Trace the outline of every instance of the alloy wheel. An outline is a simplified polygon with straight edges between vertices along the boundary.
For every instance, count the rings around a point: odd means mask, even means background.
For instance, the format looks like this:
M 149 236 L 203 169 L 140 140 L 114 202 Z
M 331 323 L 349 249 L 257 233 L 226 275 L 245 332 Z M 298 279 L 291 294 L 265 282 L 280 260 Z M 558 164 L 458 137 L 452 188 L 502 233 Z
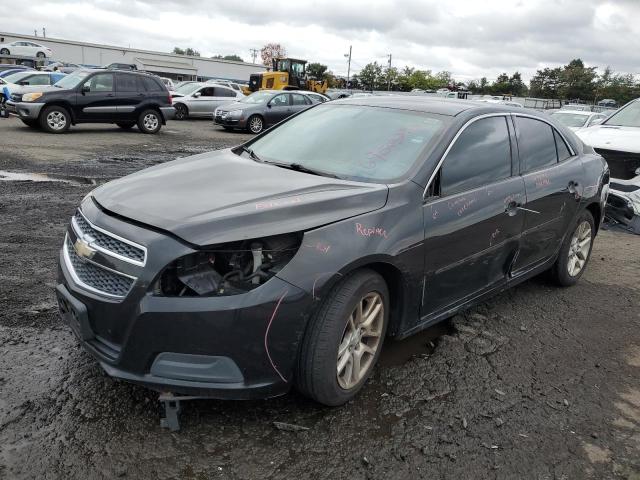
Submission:
M 150 131 L 154 130 L 158 127 L 159 121 L 158 116 L 152 113 L 148 113 L 150 114 L 145 115 L 143 121 L 144 127 Z
M 370 292 L 359 300 L 349 317 L 338 350 L 336 371 L 338 383 L 345 391 L 354 387 L 365 377 L 372 366 L 377 351 L 381 343 L 381 335 L 384 322 L 384 304 L 381 295 L 376 292 Z
M 579 274 L 585 266 L 590 251 L 592 238 L 592 230 L 589 222 L 583 221 L 578 226 L 574 232 L 570 245 L 568 255 L 568 262 L 567 267 L 569 275 L 573 277 Z
M 263 122 L 261 118 L 259 117 L 254 117 L 250 120 L 249 125 L 250 129 L 252 133 L 258 133 L 262 130 L 263 126 Z
M 57 131 L 62 130 L 66 127 L 67 121 L 66 115 L 60 111 L 54 110 L 49 113 L 46 118 L 47 124 L 51 129 Z

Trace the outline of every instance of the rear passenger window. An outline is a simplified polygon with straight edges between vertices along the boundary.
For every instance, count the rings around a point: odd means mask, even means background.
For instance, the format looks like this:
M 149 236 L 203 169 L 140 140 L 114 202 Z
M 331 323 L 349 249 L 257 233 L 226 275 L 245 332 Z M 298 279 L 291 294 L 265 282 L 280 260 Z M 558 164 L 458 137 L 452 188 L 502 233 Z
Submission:
M 295 105 L 305 105 L 310 104 L 310 100 L 309 102 L 303 95 L 297 94 L 292 94 L 292 104 Z
M 553 131 L 555 139 L 557 151 L 558 159 L 560 162 L 572 156 L 572 155 L 569 149 L 561 135 L 554 129 Z
M 523 117 L 516 117 L 517 135 L 518 145 L 523 173 L 552 165 L 557 163 L 557 156 L 554 135 L 552 127 L 546 123 L 535 119 Z
M 159 85 L 159 83 L 148 77 L 142 77 L 138 76 L 142 81 L 146 88 L 146 90 L 151 92 L 158 91 L 162 91 L 165 89 Z
M 507 123 L 504 115 L 477 120 L 465 129 L 455 142 L 445 159 L 441 172 L 440 183 L 442 195 L 449 195 L 482 186 L 511 176 L 511 150 Z
M 207 88 L 203 88 L 199 91 L 202 97 L 213 97 L 214 95 L 214 88 L 212 87 L 205 87 Z
M 235 93 L 231 90 L 226 88 L 219 87 L 215 87 L 215 95 L 213 96 L 220 97 L 236 97 Z
M 134 92 L 138 91 L 136 79 L 136 75 L 120 74 L 116 75 L 117 81 L 117 90 L 120 92 Z

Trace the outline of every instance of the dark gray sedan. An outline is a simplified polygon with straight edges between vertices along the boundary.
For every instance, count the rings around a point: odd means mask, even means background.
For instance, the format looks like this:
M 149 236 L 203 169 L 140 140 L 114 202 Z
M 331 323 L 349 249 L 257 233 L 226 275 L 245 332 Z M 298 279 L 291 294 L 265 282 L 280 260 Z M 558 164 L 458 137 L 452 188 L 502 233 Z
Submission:
M 214 111 L 214 123 L 222 126 L 228 130 L 237 129 L 245 129 L 252 133 L 256 134 L 296 113 L 306 109 L 317 103 L 303 92 L 275 90 L 261 90 L 243 98 L 237 102 L 219 107 Z

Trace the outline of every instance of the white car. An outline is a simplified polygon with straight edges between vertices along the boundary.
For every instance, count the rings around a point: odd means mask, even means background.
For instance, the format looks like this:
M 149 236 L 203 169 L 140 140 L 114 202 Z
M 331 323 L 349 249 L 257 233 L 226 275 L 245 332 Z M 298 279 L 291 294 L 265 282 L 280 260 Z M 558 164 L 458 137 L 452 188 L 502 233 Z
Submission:
M 640 98 L 628 103 L 598 125 L 578 130 L 576 134 L 584 143 L 593 147 L 595 151 L 604 157 L 609 166 L 611 179 L 607 209 L 607 215 L 636 233 L 640 234 Z
M 206 83 L 211 83 L 228 87 L 234 89 L 234 90 L 242 92 L 242 85 L 238 84 L 239 83 L 229 81 L 212 79 L 207 81 Z
M 575 131 L 602 123 L 607 117 L 605 114 L 580 110 L 574 110 L 562 109 L 552 113 L 551 116 L 570 129 Z
M 160 77 L 160 78 L 169 91 L 173 91 L 175 90 L 175 86 L 173 82 L 170 78 L 164 77 Z
M 206 117 L 213 118 L 215 109 L 220 106 L 226 104 L 236 102 L 245 97 L 243 93 L 228 87 L 210 83 L 195 83 L 186 85 L 178 89 L 179 92 L 172 93 L 173 103 L 175 110 L 175 120 L 182 120 L 188 117 Z
M 28 57 L 49 58 L 53 55 L 52 50 L 45 46 L 29 41 L 17 41 L 0 45 L 0 55 L 24 56 Z

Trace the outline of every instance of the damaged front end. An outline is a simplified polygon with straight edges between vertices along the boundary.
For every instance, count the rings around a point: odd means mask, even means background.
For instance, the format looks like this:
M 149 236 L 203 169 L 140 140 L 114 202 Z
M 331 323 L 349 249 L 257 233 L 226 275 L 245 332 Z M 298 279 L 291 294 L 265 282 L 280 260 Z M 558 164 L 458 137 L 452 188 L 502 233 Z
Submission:
M 640 235 L 640 175 L 628 180 L 612 178 L 610 184 L 610 188 L 606 207 L 605 216 L 609 224 L 616 226 L 633 233 Z

